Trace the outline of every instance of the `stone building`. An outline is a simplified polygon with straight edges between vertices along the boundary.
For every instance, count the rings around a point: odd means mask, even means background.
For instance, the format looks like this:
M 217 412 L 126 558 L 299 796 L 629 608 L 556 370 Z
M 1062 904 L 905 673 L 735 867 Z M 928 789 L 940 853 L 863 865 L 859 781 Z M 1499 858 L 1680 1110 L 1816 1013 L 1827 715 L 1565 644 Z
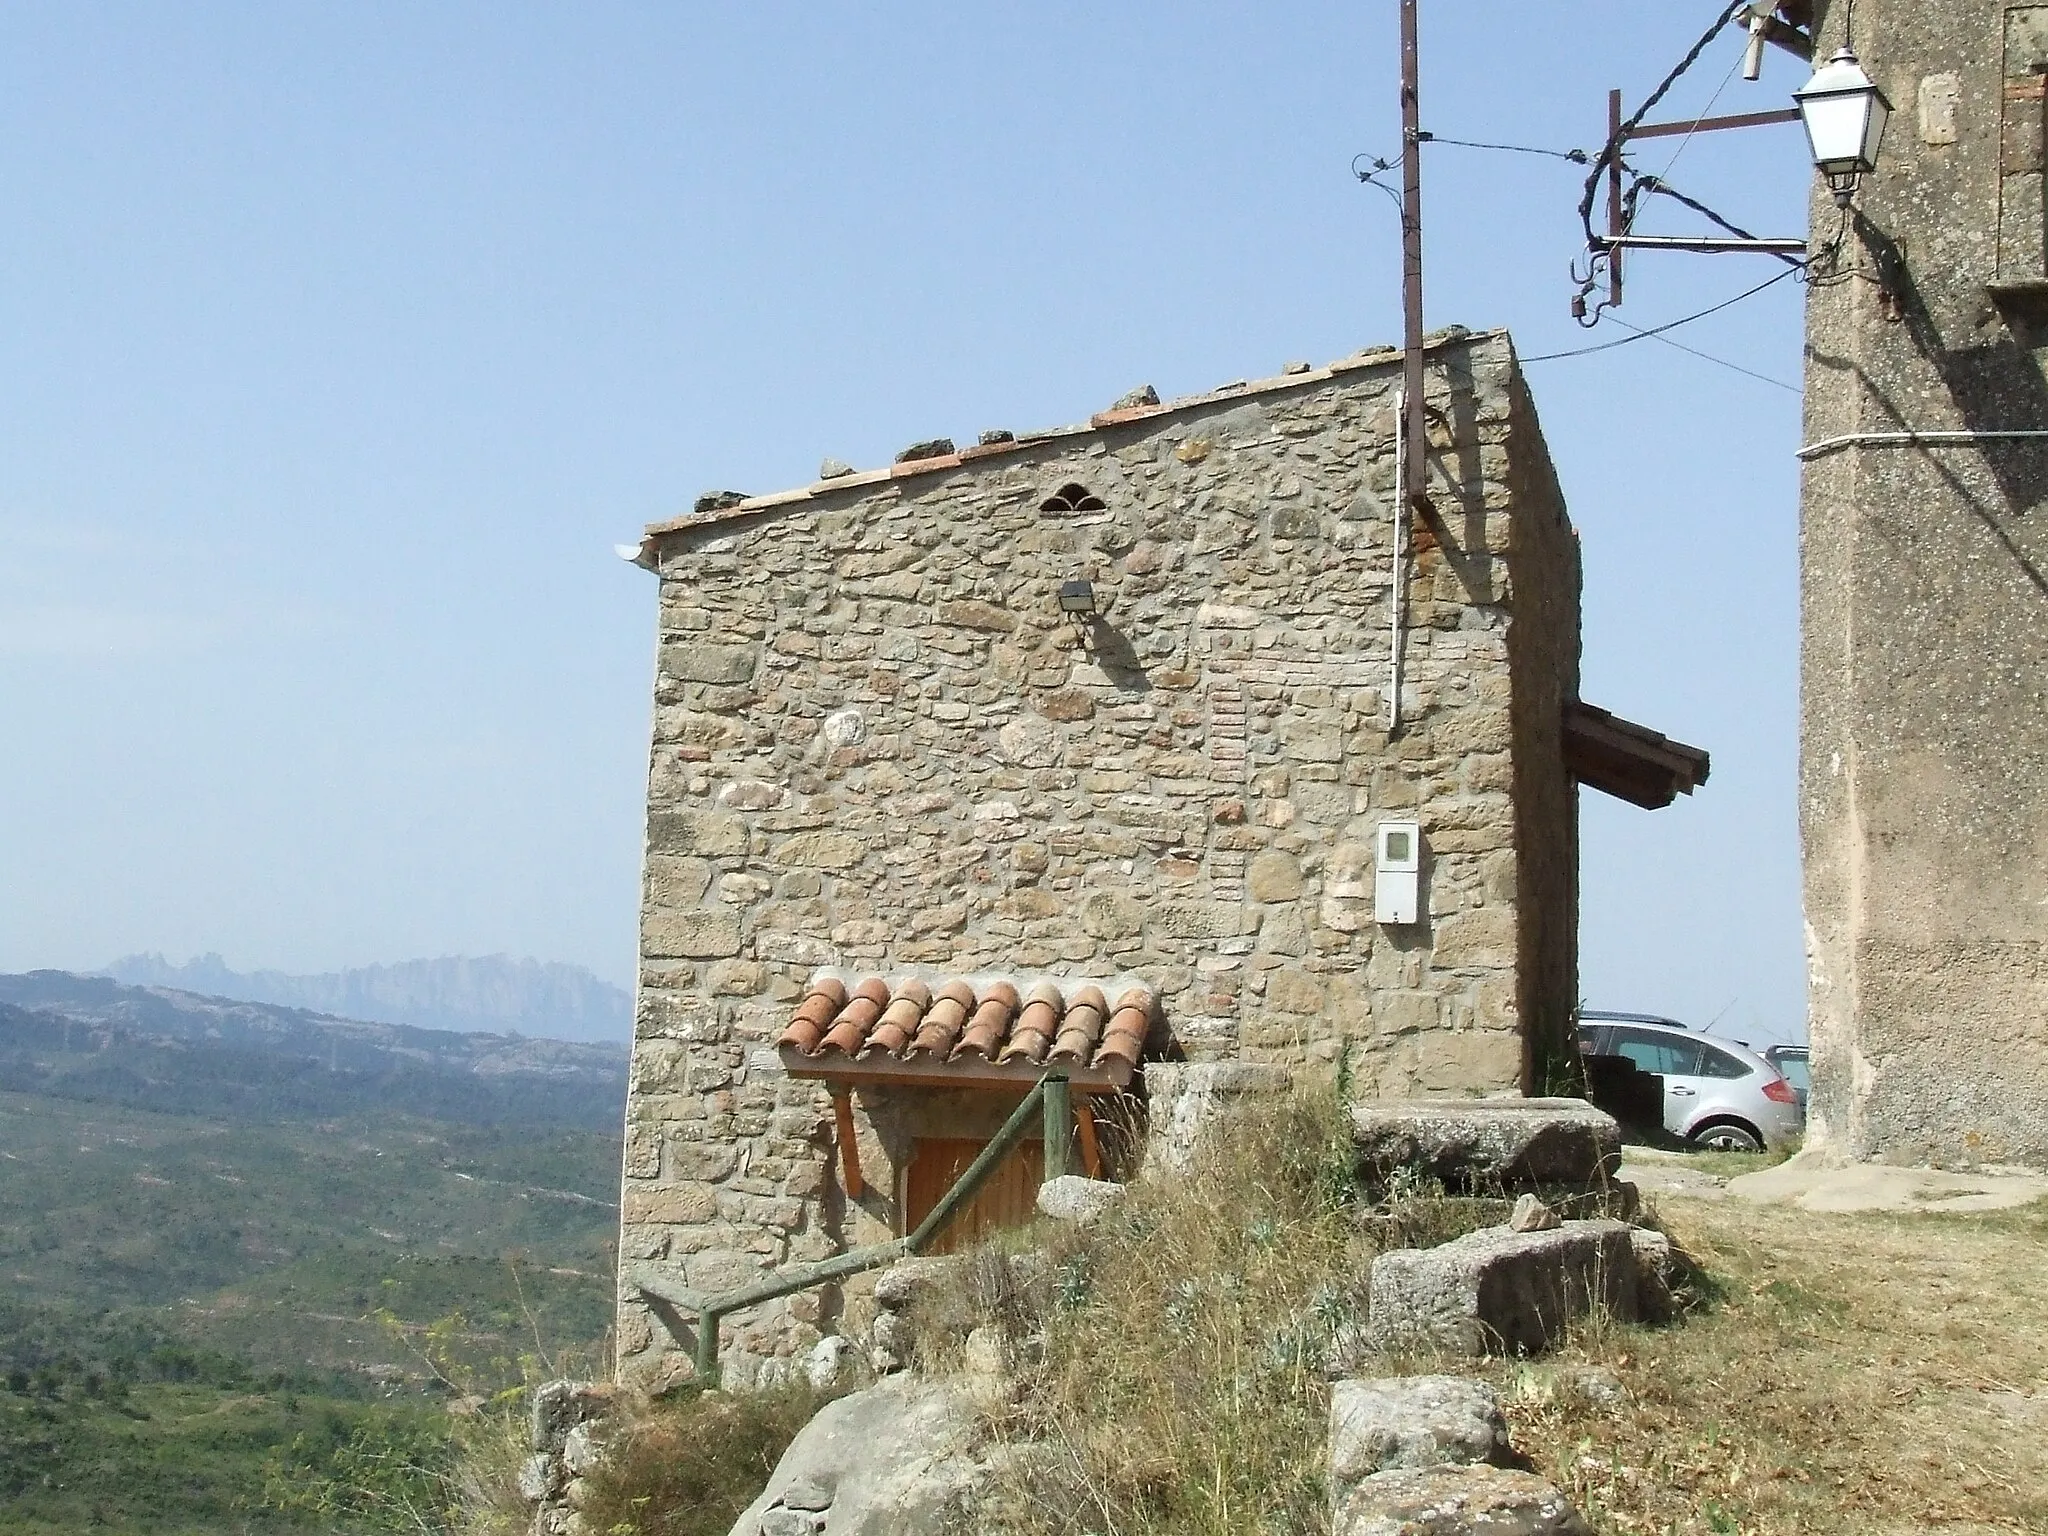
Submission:
M 698 1295 L 910 1229 L 1048 1065 L 1066 1069 L 1082 1099 L 1082 1154 L 1095 1169 L 1115 1158 L 1145 1060 L 1262 1063 L 1344 1075 L 1357 1095 L 1515 1094 L 1576 1083 L 1576 776 L 1653 807 L 1704 777 L 1704 758 L 1579 704 L 1579 552 L 1508 337 L 1451 332 L 1428 350 L 1432 514 L 1406 535 L 1395 511 L 1397 353 L 1385 349 L 1164 405 L 1145 390 L 1076 428 L 922 445 L 875 473 L 842 471 L 784 495 L 715 497 L 648 532 L 640 558 L 661 580 L 637 1029 L 623 1171 L 621 1260 L 658 1263 Z M 858 1283 L 808 1292 L 739 1313 L 722 1337 L 733 1378 L 859 1316 Z M 689 1323 L 627 1281 L 618 1314 L 622 1371 L 646 1379 L 686 1370 Z M 1381 844 L 1419 858 L 1415 920 L 1380 922 Z M 968 1226 L 1028 1210 L 1037 1178 L 1029 1145 L 979 1201 Z
M 2048 510 L 2048 251 L 2044 251 L 2044 79 L 2048 79 L 2048 4 L 1863 0 L 1854 7 L 1855 51 L 1896 108 L 1878 165 L 1846 217 L 1821 187 L 1813 211 L 1817 279 L 1809 289 L 1802 539 L 1803 714 L 1801 802 L 1813 1049 L 1810 1142 L 1843 1156 L 1901 1161 L 2048 1163 Z M 1848 42 L 1844 5 L 1820 7 L 1818 57 Z

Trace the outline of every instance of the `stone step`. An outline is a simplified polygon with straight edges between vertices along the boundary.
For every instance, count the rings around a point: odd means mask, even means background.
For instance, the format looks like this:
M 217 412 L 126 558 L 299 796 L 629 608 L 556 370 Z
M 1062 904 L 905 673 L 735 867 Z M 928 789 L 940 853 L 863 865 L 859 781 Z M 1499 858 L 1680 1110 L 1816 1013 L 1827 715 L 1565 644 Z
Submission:
M 1373 1100 L 1354 1105 L 1351 1110 L 1360 1171 L 1369 1187 L 1381 1186 L 1399 1170 L 1411 1170 L 1437 1180 L 1456 1193 L 1508 1194 L 1566 1186 L 1592 1190 L 1612 1184 L 1621 1159 L 1621 1130 L 1612 1117 L 1583 1100 L 1562 1098 Z

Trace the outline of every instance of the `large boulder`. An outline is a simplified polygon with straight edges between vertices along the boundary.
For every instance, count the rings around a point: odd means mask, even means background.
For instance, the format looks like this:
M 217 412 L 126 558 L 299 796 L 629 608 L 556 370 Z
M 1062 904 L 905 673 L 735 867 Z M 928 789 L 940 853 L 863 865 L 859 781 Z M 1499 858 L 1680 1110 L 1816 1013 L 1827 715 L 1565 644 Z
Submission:
M 1076 1175 L 1070 1175 L 1046 1181 L 1039 1188 L 1036 1203 L 1040 1214 L 1054 1220 L 1084 1225 L 1090 1223 L 1123 1200 L 1127 1194 L 1126 1186 Z
M 731 1536 L 965 1536 L 978 1528 L 978 1510 L 995 1485 L 1003 1462 L 982 1447 L 976 1403 L 959 1384 L 903 1375 L 827 1404 L 799 1433 L 778 1464 L 765 1490 L 732 1527 Z
M 1219 1119 L 1252 1103 L 1283 1098 L 1292 1088 L 1292 1074 L 1280 1066 L 1228 1062 L 1206 1063 L 1153 1063 L 1145 1065 L 1143 1076 L 1147 1100 L 1147 1137 L 1144 1167 L 1148 1174 L 1188 1172 Z
M 1352 1492 L 1333 1521 L 1333 1536 L 1593 1536 L 1592 1529 L 1555 1486 L 1530 1473 L 1477 1464 L 1383 1471 L 1363 1479 Z
M 901 1260 L 882 1271 L 874 1286 L 873 1295 L 877 1306 L 886 1311 L 899 1312 L 913 1309 L 940 1292 L 963 1283 L 968 1261 L 959 1257 L 914 1257 Z
M 1483 1383 L 1450 1376 L 1419 1376 L 1368 1380 L 1342 1380 L 1332 1385 L 1328 1449 L 1331 1508 L 1341 1511 L 1359 1482 L 1384 1470 L 1478 1463 L 1505 1464 L 1512 1458 L 1507 1426 L 1497 1395 Z
M 1599 1305 L 1624 1322 L 1640 1318 L 1640 1289 L 1630 1226 L 1616 1220 L 1567 1221 L 1549 1230 L 1519 1232 L 1503 1227 L 1485 1229 L 1433 1248 L 1395 1250 L 1378 1256 L 1371 1271 L 1367 1338 L 1371 1347 L 1382 1350 L 1444 1350 L 1469 1356 L 1537 1353 L 1557 1343 L 1572 1320 Z
M 1351 1107 L 1355 1146 L 1361 1173 L 1369 1185 L 1384 1186 L 1399 1169 L 1415 1170 L 1460 1193 L 1503 1194 L 1561 1186 L 1592 1190 L 1612 1182 L 1621 1160 L 1620 1128 L 1611 1116 L 1580 1099 L 1429 1099 L 1364 1101 Z

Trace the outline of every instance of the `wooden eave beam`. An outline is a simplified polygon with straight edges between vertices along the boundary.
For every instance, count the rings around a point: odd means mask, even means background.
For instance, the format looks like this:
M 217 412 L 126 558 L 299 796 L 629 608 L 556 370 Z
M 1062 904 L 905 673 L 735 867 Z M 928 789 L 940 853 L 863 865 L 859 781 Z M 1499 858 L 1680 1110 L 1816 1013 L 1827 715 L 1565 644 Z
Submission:
M 1582 783 L 1646 809 L 1664 809 L 1681 793 L 1689 795 L 1709 778 L 1711 763 L 1709 754 L 1578 700 L 1567 707 L 1563 724 L 1563 749 L 1568 771 Z
M 924 1058 L 906 1062 L 883 1054 L 867 1061 L 834 1053 L 814 1058 L 786 1046 L 777 1051 L 785 1070 L 794 1078 L 822 1081 L 834 1085 L 1028 1092 L 1051 1070 L 1046 1065 L 949 1062 Z M 1120 1062 L 1108 1066 L 1064 1068 L 1073 1094 L 1117 1094 L 1128 1088 L 1135 1069 Z

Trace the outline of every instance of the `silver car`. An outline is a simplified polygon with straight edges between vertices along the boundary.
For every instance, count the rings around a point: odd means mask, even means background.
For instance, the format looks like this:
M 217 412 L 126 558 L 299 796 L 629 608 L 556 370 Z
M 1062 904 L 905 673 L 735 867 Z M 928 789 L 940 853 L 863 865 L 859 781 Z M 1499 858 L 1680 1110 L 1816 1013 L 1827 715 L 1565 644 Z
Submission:
M 1804 1116 L 1800 1095 L 1777 1067 L 1760 1055 L 1735 1042 L 1708 1038 L 1668 1018 L 1583 1011 L 1579 1019 L 1580 1046 L 1586 1054 L 1625 1057 L 1641 1070 L 1663 1078 L 1665 1131 L 1700 1147 L 1736 1151 L 1759 1151 L 1793 1142 L 1803 1134 Z

